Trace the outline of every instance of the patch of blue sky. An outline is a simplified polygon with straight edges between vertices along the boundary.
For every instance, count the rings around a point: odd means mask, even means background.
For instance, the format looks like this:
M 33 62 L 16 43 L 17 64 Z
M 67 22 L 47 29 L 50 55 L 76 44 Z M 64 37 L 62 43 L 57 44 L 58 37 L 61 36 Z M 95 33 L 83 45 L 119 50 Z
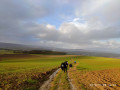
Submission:
M 113 39 L 101 40 L 99 41 L 105 42 L 111 40 L 113 40 L 117 42 L 120 42 L 120 38 L 113 38 Z
M 74 8 L 68 5 L 64 5 L 58 8 L 55 9 L 57 10 L 53 10 L 56 12 L 54 12 L 48 16 L 40 18 L 37 20 L 40 24 L 49 24 L 53 25 L 58 29 L 62 23 L 66 21 L 70 21 L 70 19 L 75 17 L 74 12 Z M 63 15 L 67 18 L 63 18 L 62 16 Z M 69 19 L 69 17 L 70 17 L 70 18 Z
M 118 39 L 111 39 L 116 41 L 119 42 L 120 42 L 120 38 L 116 38 Z
M 56 28 L 57 30 L 63 21 L 62 19 L 58 19 L 55 15 L 55 17 L 49 17 L 51 16 L 43 18 L 38 19 L 38 22 L 41 24 L 46 24 L 44 25 L 49 24 L 54 25 Z

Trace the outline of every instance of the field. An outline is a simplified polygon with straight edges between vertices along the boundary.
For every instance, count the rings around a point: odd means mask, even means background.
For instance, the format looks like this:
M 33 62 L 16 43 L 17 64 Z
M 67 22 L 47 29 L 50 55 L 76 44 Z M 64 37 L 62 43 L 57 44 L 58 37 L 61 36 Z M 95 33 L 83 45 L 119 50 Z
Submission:
M 16 54 L 12 54 L 10 55 L 1 55 L 0 68 L 0 88 L 3 89 L 31 89 L 35 89 L 35 90 L 39 88 L 43 81 L 47 79 L 51 73 L 52 73 L 60 66 L 61 62 L 68 60 L 69 61 L 70 59 L 75 57 L 76 56 L 62 55 L 24 55 L 20 54 L 14 55 Z
M 70 68 L 68 74 L 69 72 L 70 77 L 72 80 L 72 82 L 78 90 L 82 89 L 87 90 L 85 89 L 90 90 L 120 90 L 120 59 L 108 58 L 100 57 L 96 57 L 80 56 L 82 57 L 77 60 L 76 59 L 77 63 L 73 68 Z
M 38 90 L 41 85 L 42 85 L 44 81 L 48 79 L 51 74 L 60 66 L 61 62 L 68 61 L 68 63 L 72 63 L 75 61 L 78 63 L 74 64 L 73 63 L 73 67 L 69 67 L 68 72 L 69 73 L 65 73 L 61 70 L 57 73 L 55 77 L 50 84 L 50 90 L 58 90 L 56 89 L 63 90 L 71 90 L 71 82 L 74 87 L 74 89 L 81 90 L 120 90 L 120 59 L 111 58 L 97 57 L 84 56 L 64 55 L 35 55 L 15 54 L 12 54 L 8 55 L 0 55 L 0 89 L 8 89 L 17 90 L 15 89 L 22 90 Z
M 14 54 L 13 50 L 0 50 L 0 54 Z

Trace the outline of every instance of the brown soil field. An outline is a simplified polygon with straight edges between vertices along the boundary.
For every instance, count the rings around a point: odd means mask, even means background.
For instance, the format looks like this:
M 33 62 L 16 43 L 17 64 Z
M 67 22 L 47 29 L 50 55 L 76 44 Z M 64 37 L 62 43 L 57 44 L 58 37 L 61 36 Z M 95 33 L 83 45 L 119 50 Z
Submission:
M 38 57 L 45 57 L 43 58 L 47 57 L 45 58 L 50 57 L 66 57 L 75 56 L 79 56 L 77 55 L 37 55 L 23 54 L 2 54 L 4 55 L 0 55 L 0 60 L 6 58 L 33 58 L 31 57 L 36 58 L 34 57 L 38 58 L 36 57 L 40 58 Z
M 79 55 L 37 55 L 35 56 L 42 57 L 64 57 L 77 56 L 81 56 Z
M 0 90 L 27 90 L 26 88 L 30 88 L 28 90 L 38 90 L 41 85 L 42 85 L 44 81 L 46 81 L 53 72 L 57 70 L 57 68 L 55 69 L 51 69 L 53 70 L 41 73 L 40 72 L 32 73 L 33 72 L 26 73 L 28 72 L 24 73 L 16 73 L 13 75 L 14 74 L 9 74 L 9 76 L 6 74 L 0 75 L 0 81 L 8 82 L 4 84 L 2 83 L 0 83 Z M 30 82 L 29 79 L 32 80 L 36 81 L 34 82 Z
M 2 54 L 4 55 L 0 55 L 1 60 L 3 58 L 22 58 L 29 57 L 33 57 L 33 55 L 25 54 Z
M 84 89 L 91 90 L 120 90 L 120 68 L 109 69 L 97 71 L 88 71 L 90 72 L 86 71 L 80 71 L 76 70 L 76 67 L 72 67 L 74 68 L 70 68 L 69 73 L 69 75 L 72 80 L 72 82 L 78 90 Z

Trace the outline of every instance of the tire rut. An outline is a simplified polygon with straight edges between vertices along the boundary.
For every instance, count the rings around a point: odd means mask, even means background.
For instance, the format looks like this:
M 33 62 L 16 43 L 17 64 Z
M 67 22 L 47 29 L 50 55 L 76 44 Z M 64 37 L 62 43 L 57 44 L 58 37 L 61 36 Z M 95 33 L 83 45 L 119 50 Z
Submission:
M 50 84 L 60 69 L 60 68 L 54 72 L 49 78 L 48 80 L 43 83 L 43 85 L 38 89 L 41 90 L 50 90 Z
M 59 72 L 60 68 L 54 72 L 49 78 L 48 80 L 43 83 L 43 85 L 38 89 L 41 90 L 50 90 L 51 88 L 51 83 L 54 79 L 55 78 L 57 73 Z M 71 88 L 68 90 L 77 90 L 73 84 L 72 85 L 72 81 L 69 76 L 69 73 L 67 71 L 67 76 L 66 80 L 68 81 L 69 86 L 67 87 Z M 61 78 L 63 76 L 60 75 L 58 82 L 57 89 L 55 90 L 60 90 L 61 86 L 60 88 Z M 60 74 L 62 74 L 61 71 Z
M 77 90 L 73 84 L 72 85 L 72 80 L 70 78 L 68 73 L 67 72 L 68 81 L 70 86 L 70 90 Z

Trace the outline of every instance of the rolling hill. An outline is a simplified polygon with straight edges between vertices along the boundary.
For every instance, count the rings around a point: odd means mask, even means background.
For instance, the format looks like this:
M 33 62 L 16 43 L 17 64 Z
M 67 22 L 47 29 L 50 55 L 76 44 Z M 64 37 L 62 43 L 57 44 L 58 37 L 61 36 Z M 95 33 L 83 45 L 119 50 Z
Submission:
M 106 52 L 102 52 L 89 50 L 79 49 L 68 49 L 58 48 L 52 47 L 38 46 L 26 45 L 20 44 L 6 43 L 0 42 L 0 49 L 5 49 L 20 50 L 28 50 L 26 51 L 35 50 L 46 50 L 53 51 L 64 52 L 68 54 L 78 55 L 93 56 L 109 57 L 120 57 L 120 54 L 114 53 L 108 52 L 110 53 Z

